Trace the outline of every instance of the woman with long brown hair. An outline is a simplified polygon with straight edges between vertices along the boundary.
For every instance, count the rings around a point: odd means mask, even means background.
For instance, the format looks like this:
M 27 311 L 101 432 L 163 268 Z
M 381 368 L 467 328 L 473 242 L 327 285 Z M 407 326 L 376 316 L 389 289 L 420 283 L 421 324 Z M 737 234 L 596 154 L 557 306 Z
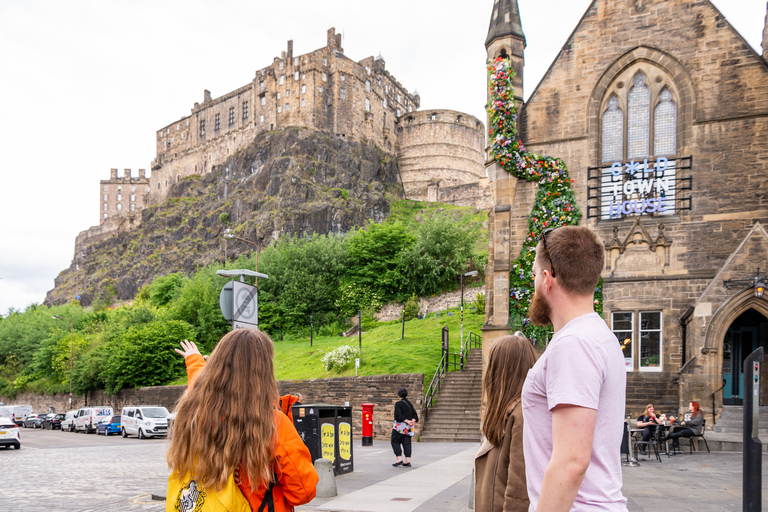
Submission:
M 483 396 L 486 404 L 483 416 L 482 430 L 484 438 L 479 451 L 475 458 L 475 510 L 485 512 L 515 511 L 528 512 L 529 504 L 526 483 L 523 449 L 523 414 L 520 400 L 523 385 L 528 372 L 536 362 L 536 355 L 532 345 L 522 332 L 517 331 L 514 335 L 502 337 L 493 342 L 489 354 L 485 375 L 483 379 Z
M 169 491 L 175 478 L 181 484 L 186 475 L 193 477 L 192 495 L 195 500 L 197 487 L 223 493 L 231 476 L 253 510 L 259 510 L 263 501 L 274 501 L 274 511 L 289 511 L 295 506 L 307 503 L 313 499 L 318 478 L 307 449 L 288 417 L 277 408 L 278 394 L 273 365 L 273 341 L 264 333 L 254 329 L 239 329 L 224 335 L 206 362 L 193 342 L 185 340 L 176 351 L 184 357 L 189 378 L 189 388 L 178 402 L 167 459 L 172 472 L 169 482 Z M 190 492 L 188 484 L 173 496 L 169 493 L 167 500 L 189 499 Z

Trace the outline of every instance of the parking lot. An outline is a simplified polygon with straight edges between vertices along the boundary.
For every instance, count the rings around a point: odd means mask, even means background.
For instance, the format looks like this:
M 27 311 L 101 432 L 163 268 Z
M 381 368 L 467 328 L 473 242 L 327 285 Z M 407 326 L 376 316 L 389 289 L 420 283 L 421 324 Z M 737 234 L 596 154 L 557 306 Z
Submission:
M 0 456 L 4 477 L 2 496 L 2 508 L 6 510 L 65 511 L 138 510 L 164 511 L 164 502 L 152 501 L 150 493 L 164 491 L 163 484 L 169 473 L 165 460 L 166 439 L 160 438 L 140 440 L 133 436 L 125 439 L 118 435 L 112 436 L 21 428 L 21 450 L 0 449 Z

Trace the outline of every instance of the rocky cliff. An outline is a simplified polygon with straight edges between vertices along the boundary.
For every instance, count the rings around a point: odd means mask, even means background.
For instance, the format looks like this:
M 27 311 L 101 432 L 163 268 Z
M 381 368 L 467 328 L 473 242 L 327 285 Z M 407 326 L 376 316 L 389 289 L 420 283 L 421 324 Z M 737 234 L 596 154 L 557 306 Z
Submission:
M 120 300 L 130 300 L 140 288 L 157 276 L 173 272 L 192 273 L 199 267 L 224 258 L 225 242 L 222 236 L 227 228 L 263 247 L 280 236 L 288 234 L 340 233 L 365 224 L 369 219 L 379 222 L 389 213 L 389 200 L 403 198 L 402 182 L 399 178 L 395 157 L 365 143 L 328 135 L 314 130 L 295 128 L 260 134 L 251 144 L 205 175 L 193 175 L 174 184 L 167 200 L 141 211 L 141 221 L 135 229 L 116 231 L 89 244 L 79 242 L 71 266 L 60 273 L 46 299 L 47 304 L 63 303 L 79 295 L 83 304 L 88 305 L 97 297 L 113 294 Z M 254 248 L 230 239 L 227 250 L 229 259 Z

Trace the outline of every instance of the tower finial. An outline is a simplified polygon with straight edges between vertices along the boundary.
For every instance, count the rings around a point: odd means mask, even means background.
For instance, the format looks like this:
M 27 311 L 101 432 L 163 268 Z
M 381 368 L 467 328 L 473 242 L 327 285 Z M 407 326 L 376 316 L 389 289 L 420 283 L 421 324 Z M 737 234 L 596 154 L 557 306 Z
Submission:
M 522 27 L 517 0 L 495 0 L 492 12 L 488 34 L 485 43 L 486 48 L 491 44 L 493 40 L 501 37 L 510 36 L 521 38 L 524 43 L 525 39 Z

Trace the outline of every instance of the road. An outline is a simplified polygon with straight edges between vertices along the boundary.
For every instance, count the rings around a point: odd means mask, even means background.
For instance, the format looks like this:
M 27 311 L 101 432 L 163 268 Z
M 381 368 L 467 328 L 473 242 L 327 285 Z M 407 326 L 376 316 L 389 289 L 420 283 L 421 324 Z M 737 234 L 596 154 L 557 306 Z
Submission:
M 166 440 L 161 438 L 140 440 L 133 436 L 125 439 L 118 435 L 113 436 L 20 428 L 22 449 L 0 449 L 0 460 L 4 469 L 2 488 L 0 492 L 0 508 L 4 510 L 47 511 L 80 511 L 133 510 L 158 511 L 164 510 L 164 502 L 152 501 L 151 494 L 163 491 L 169 473 L 165 460 Z

